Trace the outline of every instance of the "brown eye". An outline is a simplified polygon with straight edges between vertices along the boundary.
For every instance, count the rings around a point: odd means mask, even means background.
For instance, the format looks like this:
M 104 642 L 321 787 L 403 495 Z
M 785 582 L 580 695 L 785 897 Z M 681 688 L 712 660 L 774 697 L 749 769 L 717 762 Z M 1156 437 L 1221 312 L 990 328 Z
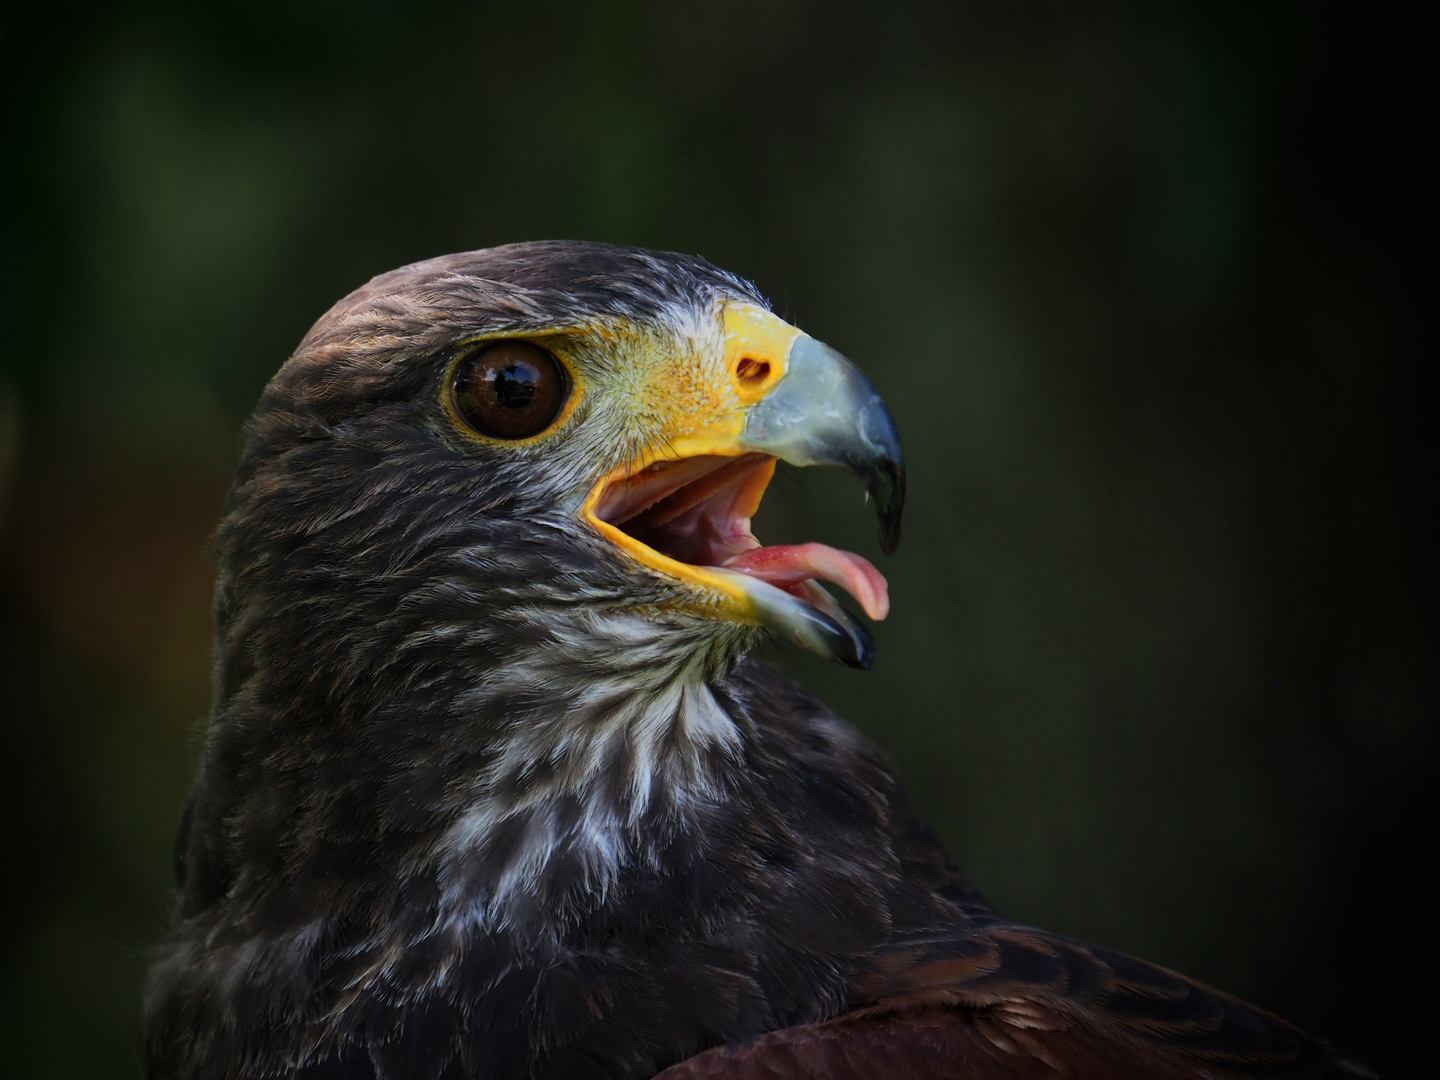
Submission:
M 568 381 L 558 362 L 544 349 L 523 341 L 504 341 L 484 348 L 462 361 L 456 370 L 454 386 L 455 403 L 461 416 L 479 433 L 499 439 L 522 439 L 539 433 L 551 424 L 559 412 L 567 396 Z

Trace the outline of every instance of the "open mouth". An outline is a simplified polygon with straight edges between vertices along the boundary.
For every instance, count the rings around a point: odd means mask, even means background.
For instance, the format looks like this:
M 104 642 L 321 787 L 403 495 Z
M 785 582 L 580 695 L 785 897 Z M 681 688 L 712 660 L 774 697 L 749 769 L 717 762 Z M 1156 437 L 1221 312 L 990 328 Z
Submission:
M 884 576 L 863 557 L 819 543 L 763 547 L 751 530 L 751 519 L 774 472 L 778 459 L 768 454 L 750 453 L 734 457 L 707 455 L 657 462 L 632 474 L 617 474 L 602 481 L 586 504 L 591 519 L 615 529 L 628 541 L 622 545 L 649 565 L 680 578 L 705 578 L 703 570 L 731 571 L 766 583 L 807 604 L 828 611 L 835 603 L 818 583 L 823 580 L 839 586 L 851 595 L 871 619 L 884 619 L 889 611 L 888 586 Z

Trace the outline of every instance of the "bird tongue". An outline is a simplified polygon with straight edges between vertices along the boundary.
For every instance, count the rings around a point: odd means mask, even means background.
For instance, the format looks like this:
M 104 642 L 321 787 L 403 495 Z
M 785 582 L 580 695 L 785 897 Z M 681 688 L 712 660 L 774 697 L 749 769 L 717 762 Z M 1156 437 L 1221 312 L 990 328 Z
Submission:
M 656 463 L 605 488 L 596 508 L 597 516 L 672 559 L 698 567 L 718 566 L 765 581 L 809 603 L 816 603 L 817 579 L 835 583 L 851 594 L 872 620 L 885 619 L 889 609 L 887 580 L 870 562 L 860 556 L 819 543 L 762 547 L 750 531 L 750 520 L 773 473 L 775 458 L 751 453 L 738 458 L 702 456 Z
M 858 555 L 815 542 L 796 545 L 781 545 L 755 548 L 730 557 L 721 564 L 725 568 L 741 572 L 792 592 L 809 580 L 818 579 L 831 582 L 842 587 L 856 599 L 871 619 L 883 621 L 889 610 L 888 585 L 886 579 L 869 561 Z

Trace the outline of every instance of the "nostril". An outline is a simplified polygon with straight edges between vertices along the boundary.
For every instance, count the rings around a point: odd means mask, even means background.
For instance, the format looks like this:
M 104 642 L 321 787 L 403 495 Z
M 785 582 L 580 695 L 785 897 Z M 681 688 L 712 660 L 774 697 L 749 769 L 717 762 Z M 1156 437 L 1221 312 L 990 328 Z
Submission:
M 736 375 L 743 382 L 756 383 L 765 379 L 770 374 L 770 365 L 769 361 L 757 360 L 748 357 L 740 360 L 736 368 Z

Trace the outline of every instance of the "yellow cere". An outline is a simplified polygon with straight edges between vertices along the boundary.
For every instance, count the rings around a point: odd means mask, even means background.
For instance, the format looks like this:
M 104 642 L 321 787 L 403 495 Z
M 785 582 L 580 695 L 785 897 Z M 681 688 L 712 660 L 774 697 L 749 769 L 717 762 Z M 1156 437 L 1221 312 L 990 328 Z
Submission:
M 742 402 L 749 405 L 761 400 L 786 373 L 790 351 L 802 332 L 763 308 L 747 304 L 727 304 L 723 311 L 722 322 L 725 339 L 725 364 Z M 752 370 L 763 369 L 763 374 L 744 377 L 748 366 Z
M 748 408 L 762 399 L 783 379 L 787 369 L 790 350 L 802 332 L 757 305 L 728 302 L 720 313 L 723 342 L 719 371 L 706 370 L 706 366 L 682 369 L 671 376 L 691 380 L 688 384 L 666 386 L 667 398 L 680 408 L 683 419 L 671 436 L 667 457 L 683 458 L 705 454 L 727 455 L 744 452 L 739 443 Z

